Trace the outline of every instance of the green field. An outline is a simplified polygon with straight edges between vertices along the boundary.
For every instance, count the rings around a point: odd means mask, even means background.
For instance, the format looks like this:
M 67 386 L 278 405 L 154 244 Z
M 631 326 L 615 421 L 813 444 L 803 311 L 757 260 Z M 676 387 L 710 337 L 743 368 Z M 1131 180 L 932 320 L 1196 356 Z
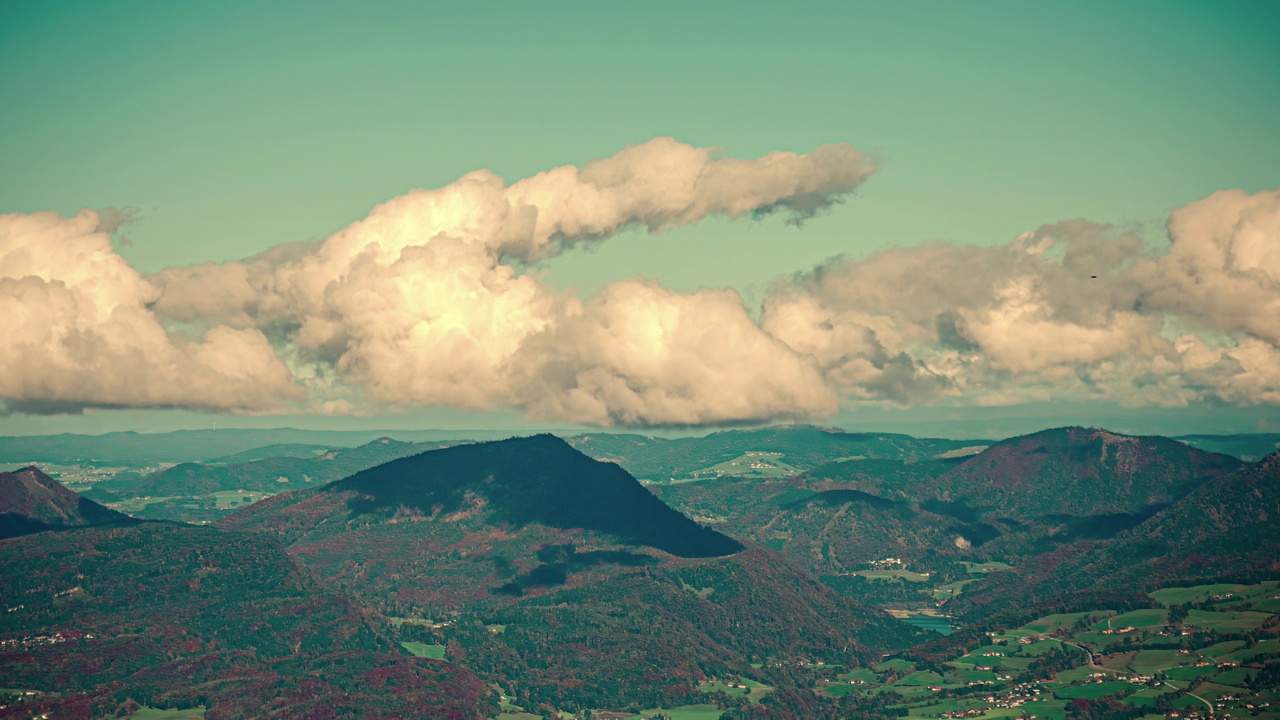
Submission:
M 1147 675 L 1153 675 L 1160 671 L 1194 663 L 1195 659 L 1192 655 L 1180 655 L 1177 650 L 1159 649 L 1155 650 L 1143 650 L 1137 653 L 1129 663 L 1129 667 L 1136 673 Z
M 1023 629 L 1039 634 L 1049 634 L 1061 629 L 1069 628 L 1075 626 L 1081 619 L 1091 620 L 1090 624 L 1096 624 L 1095 618 L 1113 615 L 1109 610 L 1105 613 L 1087 612 L 1064 614 L 1056 614 L 1043 617 L 1023 626 Z M 1105 618 L 1101 621 L 1105 624 Z
M 869 570 L 859 571 L 854 574 L 873 580 L 903 580 L 911 582 L 928 582 L 930 575 L 918 573 L 908 570 L 902 569 L 900 570 Z
M 165 710 L 146 707 L 144 707 L 137 712 L 129 716 L 135 720 L 182 720 L 194 718 L 204 718 L 206 710 L 203 708 L 199 708 L 183 710 Z
M 774 691 L 773 687 L 748 679 L 740 678 L 736 680 L 726 681 L 710 680 L 700 683 L 698 690 L 705 693 L 724 692 L 731 697 L 737 698 L 746 697 L 752 702 L 758 702 L 764 697 Z M 744 685 L 747 687 L 737 687 L 737 685 Z
M 721 710 L 710 704 L 701 704 L 697 705 L 689 705 L 666 709 L 661 708 L 647 709 L 627 720 L 644 720 L 658 714 L 664 714 L 675 720 L 718 720 L 722 714 Z
M 1232 595 L 1223 602 L 1233 602 L 1270 600 L 1272 596 L 1280 593 L 1280 581 L 1268 581 L 1255 585 L 1219 584 L 1202 585 L 1184 588 L 1167 588 L 1155 591 L 1149 594 L 1151 598 L 1166 606 L 1180 604 L 1204 602 L 1215 596 Z
M 1198 627 L 1223 632 L 1234 632 L 1252 630 L 1258 628 L 1270 615 L 1266 613 L 1253 611 L 1229 612 L 1215 612 L 1192 609 L 1183 623 L 1187 626 Z
M 935 600 L 944 600 L 952 598 L 962 593 L 966 585 L 977 581 L 977 578 L 973 578 L 949 583 L 932 589 L 932 593 Z
M 971 574 L 988 573 L 1009 570 L 1013 567 L 1003 562 L 992 562 L 978 563 L 965 561 L 961 561 L 961 564 L 965 566 L 967 572 Z
M 272 493 L 244 491 L 217 491 L 207 496 L 215 499 L 217 509 L 222 510 L 243 507 L 266 498 L 273 497 Z
M 1055 690 L 1055 694 L 1060 698 L 1067 699 L 1083 698 L 1088 699 L 1095 699 L 1111 695 L 1122 694 L 1126 696 L 1137 690 L 1140 686 L 1121 681 L 1106 681 L 1106 682 L 1077 685 Z
M 702 479 L 727 475 L 738 477 L 778 478 L 789 477 L 799 473 L 800 469 L 783 461 L 783 453 L 750 451 L 734 459 L 690 472 L 689 477 L 695 479 Z
M 439 660 L 444 659 L 445 649 L 444 645 L 430 645 L 414 641 L 403 641 L 399 644 L 413 655 L 419 657 Z
M 1168 623 L 1168 611 L 1164 609 L 1140 609 L 1113 616 L 1096 624 L 1093 629 L 1098 632 L 1108 628 L 1117 630 L 1125 627 L 1142 628 L 1160 628 Z

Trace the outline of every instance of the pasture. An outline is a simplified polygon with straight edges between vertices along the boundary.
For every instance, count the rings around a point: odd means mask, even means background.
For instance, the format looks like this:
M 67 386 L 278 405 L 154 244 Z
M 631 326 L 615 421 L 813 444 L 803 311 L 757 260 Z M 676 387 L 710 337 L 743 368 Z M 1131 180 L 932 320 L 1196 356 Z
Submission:
M 181 710 L 175 709 L 158 709 L 145 706 L 129 717 L 135 720 L 186 720 L 196 718 L 205 718 L 206 708 L 198 708 Z
M 689 705 L 666 709 L 662 708 L 657 708 L 645 710 L 638 714 L 632 716 L 627 720 L 645 720 L 659 714 L 663 714 L 674 720 L 718 720 L 722 714 L 721 710 L 710 704 L 699 704 L 697 705 Z
M 980 563 L 965 561 L 961 561 L 960 564 L 964 565 L 968 574 L 983 574 L 993 572 L 1003 571 L 1012 569 L 1012 566 L 1001 562 L 986 562 Z
M 1074 699 L 1078 698 L 1091 699 L 1096 699 L 1112 695 L 1129 695 L 1141 687 L 1124 681 L 1106 681 L 1104 682 L 1075 685 L 1055 690 L 1053 694 L 1063 699 Z
M 928 581 L 930 576 L 926 574 L 919 573 L 903 569 L 896 570 L 865 570 L 854 573 L 870 580 L 904 580 L 910 582 L 920 583 Z
M 444 660 L 445 650 L 445 646 L 441 645 L 430 645 L 415 641 L 403 641 L 399 643 L 407 651 L 414 656 L 437 660 Z
M 708 680 L 699 684 L 698 691 L 706 693 L 723 692 L 734 698 L 746 698 L 753 703 L 757 703 L 764 697 L 774 691 L 773 687 L 748 679 L 741 678 L 734 680 L 725 681 L 717 680 Z
M 1207 611 L 1192 609 L 1182 625 L 1207 629 L 1222 632 L 1237 632 L 1257 629 L 1270 615 L 1262 612 L 1250 611 L 1227 612 L 1221 611 Z

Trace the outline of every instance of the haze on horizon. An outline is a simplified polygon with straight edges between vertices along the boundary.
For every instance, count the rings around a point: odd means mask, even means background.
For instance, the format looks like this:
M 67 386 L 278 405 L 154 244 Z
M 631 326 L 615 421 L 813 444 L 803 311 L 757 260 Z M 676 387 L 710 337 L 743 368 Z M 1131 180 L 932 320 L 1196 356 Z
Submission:
M 17 3 L 0 9 L 0 89 L 27 102 L 0 122 L 0 312 L 8 321 L 8 349 L 0 358 L 0 433 L 224 426 L 695 429 L 788 420 L 972 437 L 1072 423 L 1149 432 L 1274 430 L 1280 412 L 1280 140 L 1266 121 L 1280 109 L 1280 54 L 1272 40 L 1279 13 L 1269 4 L 1052 5 L 937 8 L 924 18 L 907 6 L 815 5 L 784 16 L 766 6 L 713 7 L 652 9 L 514 6 L 496 22 L 465 9 L 199 6 L 138 3 L 120 12 L 86 4 L 66 13 Z

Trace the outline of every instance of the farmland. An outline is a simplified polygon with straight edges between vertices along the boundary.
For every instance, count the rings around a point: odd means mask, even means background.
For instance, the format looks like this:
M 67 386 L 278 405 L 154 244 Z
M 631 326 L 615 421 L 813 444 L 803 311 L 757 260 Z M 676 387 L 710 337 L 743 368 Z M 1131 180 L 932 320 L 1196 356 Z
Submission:
M 1279 718 L 1280 693 L 1274 686 L 1274 667 L 1280 655 L 1280 617 L 1263 609 L 1277 592 L 1277 582 L 1252 585 L 1224 585 L 1162 589 L 1149 594 L 1154 607 L 1117 612 L 1102 609 L 1042 616 L 1018 627 L 987 632 L 981 643 L 939 664 L 900 657 L 819 680 L 815 689 L 824 695 L 894 698 L 888 709 L 921 718 L 977 717 L 982 718 L 1017 717 L 1026 712 L 1041 718 L 1065 718 L 1068 702 L 1113 703 L 1157 716 L 1177 710 L 1182 717 L 1206 711 Z M 1271 678 L 1268 685 L 1258 685 L 1266 666 Z

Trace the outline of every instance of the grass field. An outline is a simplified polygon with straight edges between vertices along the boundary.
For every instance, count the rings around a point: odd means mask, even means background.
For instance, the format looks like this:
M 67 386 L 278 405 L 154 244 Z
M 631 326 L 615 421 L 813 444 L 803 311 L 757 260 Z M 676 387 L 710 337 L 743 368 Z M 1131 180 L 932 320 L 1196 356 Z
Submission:
M 1260 626 L 1270 615 L 1266 613 L 1253 611 L 1231 612 L 1214 612 L 1191 609 L 1183 624 L 1187 626 L 1198 627 L 1223 632 L 1232 632 L 1252 630 Z
M 960 563 L 965 566 L 966 570 L 969 574 L 974 574 L 987 573 L 1008 570 L 1012 569 L 1012 566 L 1001 562 L 991 562 L 979 563 L 964 561 Z
M 741 678 L 734 681 L 723 681 L 715 680 L 702 682 L 697 689 L 701 692 L 710 693 L 723 691 L 731 697 L 738 698 L 745 697 L 753 703 L 757 703 L 764 697 L 774 691 L 773 687 L 748 679 Z M 745 685 L 746 687 L 735 687 L 738 685 Z
M 977 581 L 977 578 L 973 578 L 949 583 L 932 589 L 932 593 L 935 600 L 943 600 L 952 598 L 962 593 L 966 585 Z
M 874 580 L 891 580 L 898 579 L 913 582 L 928 582 L 930 575 L 918 573 L 908 570 L 903 569 L 901 570 L 869 570 L 859 571 L 854 574 Z
M 129 717 L 135 720 L 181 720 L 195 718 L 205 718 L 205 708 L 199 708 L 183 710 L 167 710 L 144 707 Z
M 1140 609 L 1107 618 L 1096 624 L 1093 629 L 1098 632 L 1107 629 L 1118 629 L 1126 627 L 1143 628 L 1156 628 L 1163 627 L 1168 622 L 1168 610 L 1162 609 Z
M 778 478 L 794 476 L 801 470 L 783 461 L 783 453 L 750 451 L 734 459 L 691 472 L 688 476 L 695 479 L 702 479 L 727 475 L 741 477 Z
M 1077 685 L 1059 689 L 1054 691 L 1059 698 L 1068 699 L 1082 698 L 1089 699 L 1095 699 L 1111 695 L 1122 694 L 1126 696 L 1136 691 L 1140 686 L 1121 681 L 1108 681 L 1106 682 Z
M 405 648 L 408 652 L 415 656 L 439 660 L 444 658 L 445 648 L 443 645 L 430 645 L 414 641 L 403 641 L 399 644 Z
M 638 714 L 632 716 L 627 720 L 644 720 L 658 714 L 664 714 L 675 720 L 718 720 L 723 712 L 709 704 L 682 706 L 668 709 L 658 708 L 645 710 Z
M 1088 612 L 1049 615 L 1024 625 L 1023 629 L 1031 631 L 1037 634 L 1046 634 L 1055 632 L 1060 629 L 1072 627 L 1082 619 L 1087 619 L 1092 624 L 1096 624 L 1095 618 L 1100 618 L 1105 627 L 1105 618 L 1113 614 L 1109 611 L 1104 613 Z
M 886 661 L 874 666 L 874 670 L 878 672 L 897 672 L 899 673 L 913 671 L 915 667 L 914 663 L 901 659 L 895 658 Z
M 216 506 L 219 510 L 243 507 L 265 498 L 272 497 L 272 493 L 241 491 L 218 491 L 210 494 L 216 500 Z
M 1162 649 L 1144 650 L 1137 653 L 1129 663 L 1129 667 L 1136 673 L 1147 675 L 1153 675 L 1159 671 L 1194 663 L 1194 656 L 1188 655 L 1180 655 L 1176 650 Z
M 1274 595 L 1280 594 L 1280 581 L 1269 581 L 1254 585 L 1216 584 L 1195 586 L 1184 588 L 1167 588 L 1155 591 L 1149 594 L 1151 598 L 1166 606 L 1178 604 L 1205 602 L 1215 596 L 1233 596 L 1224 600 L 1228 602 L 1255 601 L 1269 599 Z
M 120 512 L 127 514 L 141 511 L 151 504 L 162 503 L 170 500 L 179 499 L 180 496 L 166 496 L 164 497 L 133 498 L 111 503 L 106 503 L 107 506 Z

